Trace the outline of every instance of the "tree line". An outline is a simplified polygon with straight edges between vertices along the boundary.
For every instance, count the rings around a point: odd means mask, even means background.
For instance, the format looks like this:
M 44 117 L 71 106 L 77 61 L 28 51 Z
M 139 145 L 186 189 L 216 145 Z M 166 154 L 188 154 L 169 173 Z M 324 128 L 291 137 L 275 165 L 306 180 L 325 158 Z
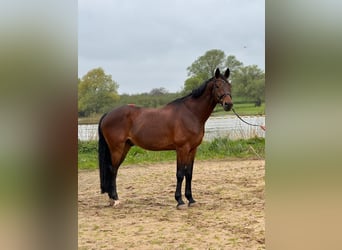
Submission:
M 78 81 L 78 116 L 85 117 L 106 112 L 117 106 L 134 103 L 136 105 L 146 107 L 160 107 L 179 97 L 186 95 L 196 88 L 206 80 L 212 77 L 217 66 L 222 69 L 229 67 L 231 72 L 230 81 L 233 86 L 233 94 L 234 102 L 253 102 L 257 105 L 261 105 L 264 100 L 265 84 L 265 73 L 255 65 L 244 66 L 235 56 L 231 55 L 226 56 L 224 52 L 220 50 L 215 49 L 207 51 L 204 55 L 197 58 L 187 69 L 188 77 L 184 82 L 183 90 L 176 93 L 169 93 L 168 90 L 162 87 L 153 89 L 150 92 L 131 95 L 126 94 L 118 95 L 119 84 L 113 79 L 111 75 L 105 73 L 103 69 L 99 67 L 91 70 Z

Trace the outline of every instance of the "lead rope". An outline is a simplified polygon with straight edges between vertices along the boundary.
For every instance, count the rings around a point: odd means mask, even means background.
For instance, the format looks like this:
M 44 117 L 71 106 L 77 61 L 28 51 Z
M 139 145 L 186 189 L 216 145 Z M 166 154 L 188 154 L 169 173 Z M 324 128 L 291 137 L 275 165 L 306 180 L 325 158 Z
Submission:
M 232 108 L 232 110 L 237 117 L 243 122 L 251 126 L 255 126 L 259 127 L 263 130 L 265 131 L 266 129 L 266 127 L 262 125 L 252 124 L 242 119 L 236 112 L 234 108 Z

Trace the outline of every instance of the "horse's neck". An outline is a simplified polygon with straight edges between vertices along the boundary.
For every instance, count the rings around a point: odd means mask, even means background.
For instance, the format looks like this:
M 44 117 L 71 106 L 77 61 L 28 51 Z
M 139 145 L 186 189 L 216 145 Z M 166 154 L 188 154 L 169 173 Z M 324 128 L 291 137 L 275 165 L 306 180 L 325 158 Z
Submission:
M 216 102 L 212 99 L 210 87 L 209 89 L 208 86 L 204 93 L 199 97 L 195 99 L 195 98 L 190 97 L 186 100 L 185 101 L 185 106 L 203 123 L 208 119 L 216 105 Z

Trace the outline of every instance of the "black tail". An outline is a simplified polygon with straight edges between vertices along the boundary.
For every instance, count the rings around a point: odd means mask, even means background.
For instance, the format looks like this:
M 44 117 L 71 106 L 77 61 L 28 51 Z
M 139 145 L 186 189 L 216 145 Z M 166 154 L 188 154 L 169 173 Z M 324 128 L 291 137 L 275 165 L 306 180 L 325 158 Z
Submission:
M 98 131 L 99 138 L 98 145 L 98 157 L 99 163 L 100 177 L 101 189 L 101 193 L 109 193 L 112 188 L 112 184 L 113 174 L 111 170 L 111 157 L 109 148 L 102 133 L 101 128 L 101 123 L 106 114 L 104 114 L 101 118 L 99 122 Z

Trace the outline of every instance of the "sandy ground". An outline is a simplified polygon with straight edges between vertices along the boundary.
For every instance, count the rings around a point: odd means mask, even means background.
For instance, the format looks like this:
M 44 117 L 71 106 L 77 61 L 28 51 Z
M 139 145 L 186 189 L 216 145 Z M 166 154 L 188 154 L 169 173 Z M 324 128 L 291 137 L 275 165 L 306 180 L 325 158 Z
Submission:
M 118 192 L 121 203 L 119 207 L 109 207 L 108 194 L 100 194 L 99 171 L 80 171 L 78 175 L 78 241 L 79 249 L 265 249 L 265 218 L 264 209 L 265 203 L 264 160 L 245 160 L 243 161 L 195 161 L 192 189 L 193 196 L 199 205 L 182 210 L 177 210 L 174 195 L 176 182 L 175 171 L 175 163 L 162 163 L 150 165 L 120 166 L 117 180 Z M 183 183 L 183 197 L 184 195 L 184 181 Z

